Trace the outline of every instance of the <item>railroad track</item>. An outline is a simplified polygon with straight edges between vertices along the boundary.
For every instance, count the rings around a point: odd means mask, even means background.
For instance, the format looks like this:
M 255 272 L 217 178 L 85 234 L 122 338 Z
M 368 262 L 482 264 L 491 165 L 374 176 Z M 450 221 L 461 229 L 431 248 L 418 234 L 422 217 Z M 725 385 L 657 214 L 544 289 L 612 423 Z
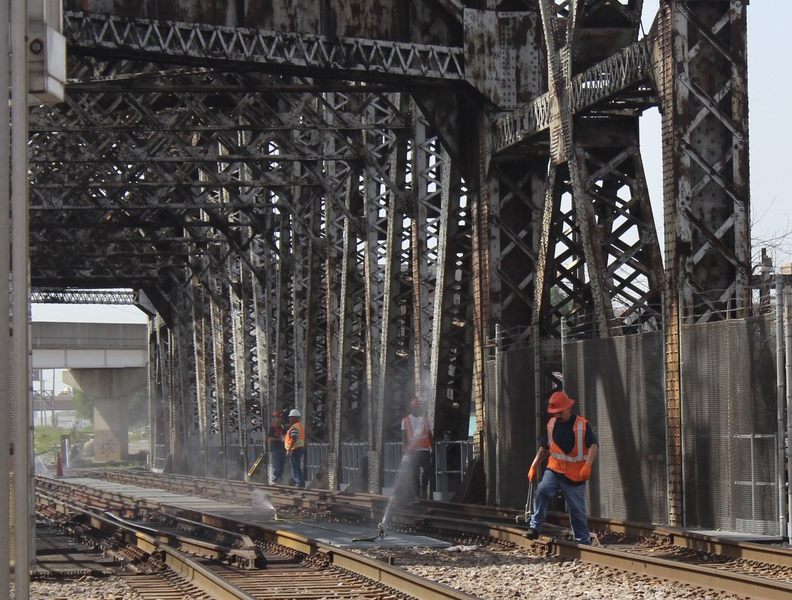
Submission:
M 516 526 L 515 518 L 521 511 L 423 501 L 407 502 L 390 510 L 390 526 L 408 531 L 437 532 L 450 539 L 488 539 L 527 548 L 534 553 L 568 558 L 707 588 L 755 598 L 777 599 L 792 596 L 792 552 L 784 548 L 715 538 L 683 530 L 632 523 L 591 519 L 592 529 L 598 533 L 601 543 L 599 547 L 580 546 L 565 539 L 565 515 L 555 515 L 557 526 L 534 542 L 523 539 L 522 534 L 525 528 Z M 378 522 L 388 508 L 388 498 L 364 494 L 351 495 L 323 490 L 308 490 L 170 475 L 166 477 L 146 472 L 104 473 L 100 477 L 114 481 L 123 481 L 209 497 L 231 498 L 242 504 L 249 504 L 257 490 L 265 490 L 279 510 L 313 511 L 331 520 L 356 519 Z
M 370 600 L 406 600 L 410 598 L 433 598 L 439 600 L 476 600 L 472 596 L 371 558 L 309 539 L 293 533 L 257 530 L 254 538 L 235 521 L 230 520 L 218 526 L 216 515 L 195 521 L 162 512 L 157 519 L 156 510 L 149 501 L 143 506 L 124 500 L 122 495 L 71 484 L 66 480 L 42 480 L 37 484 L 37 512 L 51 523 L 58 520 L 76 537 L 117 556 L 126 566 L 138 572 L 123 575 L 123 580 L 145 600 L 191 599 L 208 600 L 257 600 L 273 598 L 305 599 L 328 598 Z M 125 514 L 125 519 L 107 510 L 108 505 Z M 141 521 L 143 514 L 149 521 Z

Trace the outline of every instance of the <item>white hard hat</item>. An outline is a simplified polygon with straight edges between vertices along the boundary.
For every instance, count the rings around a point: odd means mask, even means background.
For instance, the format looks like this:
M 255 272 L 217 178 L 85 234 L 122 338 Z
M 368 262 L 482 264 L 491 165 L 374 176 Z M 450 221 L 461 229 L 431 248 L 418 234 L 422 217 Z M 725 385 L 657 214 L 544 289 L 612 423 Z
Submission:
M 301 414 L 299 410 L 295 409 L 291 409 L 290 413 L 289 411 L 288 417 L 301 417 Z

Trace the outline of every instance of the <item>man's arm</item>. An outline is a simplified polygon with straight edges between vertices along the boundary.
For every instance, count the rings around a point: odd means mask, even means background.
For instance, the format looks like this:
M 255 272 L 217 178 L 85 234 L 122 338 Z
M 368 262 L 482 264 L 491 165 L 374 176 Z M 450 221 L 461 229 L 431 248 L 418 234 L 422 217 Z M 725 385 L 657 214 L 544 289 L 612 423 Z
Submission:
M 530 467 L 528 473 L 528 477 L 529 481 L 533 482 L 537 480 L 538 474 L 538 467 L 546 460 L 549 455 L 549 450 L 543 447 L 545 446 L 540 446 Z
M 592 465 L 597 456 L 598 452 L 598 444 L 594 444 L 589 448 L 589 452 L 587 456 L 586 464 Z
M 543 447 L 540 447 L 537 452 L 533 461 L 530 468 L 538 467 L 548 458 L 549 454 L 549 450 Z

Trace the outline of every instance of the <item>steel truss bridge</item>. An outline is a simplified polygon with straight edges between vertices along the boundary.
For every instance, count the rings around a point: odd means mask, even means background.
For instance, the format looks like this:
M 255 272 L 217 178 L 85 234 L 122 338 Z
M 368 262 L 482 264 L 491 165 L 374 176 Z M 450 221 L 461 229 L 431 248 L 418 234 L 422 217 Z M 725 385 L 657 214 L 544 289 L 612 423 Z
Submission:
M 67 0 L 63 26 L 69 52 L 67 96 L 62 105 L 33 108 L 30 117 L 30 254 L 33 291 L 128 289 L 144 293 L 158 313 L 151 336 L 151 377 L 156 410 L 155 435 L 176 457 L 186 446 L 241 446 L 262 438 L 272 409 L 295 406 L 303 412 L 311 438 L 329 444 L 328 481 L 334 486 L 342 441 L 367 442 L 370 490 L 379 490 L 382 445 L 397 438 L 399 420 L 414 393 L 427 400 L 436 431 L 456 440 L 468 437 L 469 415 L 476 414 L 481 453 L 493 452 L 495 437 L 481 425 L 492 419 L 485 401 L 493 388 L 484 368 L 493 346 L 534 348 L 537 389 L 526 391 L 527 402 L 542 402 L 558 381 L 562 319 L 570 337 L 607 337 L 660 329 L 666 336 L 670 523 L 678 522 L 680 506 L 679 326 L 743 315 L 751 309 L 745 0 L 664 0 L 649 32 L 641 33 L 642 0 L 372 0 L 350 3 L 310 0 L 167 1 Z M 665 261 L 661 255 L 639 144 L 639 116 L 656 105 L 662 113 Z

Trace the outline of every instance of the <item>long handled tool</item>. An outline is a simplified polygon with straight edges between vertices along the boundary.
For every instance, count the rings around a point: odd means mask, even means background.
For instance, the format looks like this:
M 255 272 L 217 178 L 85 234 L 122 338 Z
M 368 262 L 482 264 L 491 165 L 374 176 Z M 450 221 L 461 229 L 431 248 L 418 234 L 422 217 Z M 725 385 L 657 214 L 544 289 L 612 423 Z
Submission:
M 532 510 L 534 490 L 535 486 L 534 482 L 529 481 L 528 495 L 527 496 L 524 514 L 515 516 L 515 520 L 518 524 L 522 521 L 526 523 L 530 522 L 530 519 L 532 515 Z

